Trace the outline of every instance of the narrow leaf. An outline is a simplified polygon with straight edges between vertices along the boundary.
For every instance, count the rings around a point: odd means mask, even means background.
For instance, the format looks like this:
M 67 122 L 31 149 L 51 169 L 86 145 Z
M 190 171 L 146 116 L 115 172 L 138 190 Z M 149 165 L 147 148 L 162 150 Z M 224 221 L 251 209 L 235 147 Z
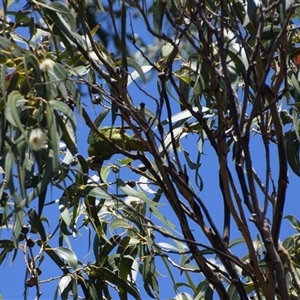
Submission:
M 55 248 L 55 249 L 59 255 L 61 257 L 75 270 L 77 269 L 78 263 L 77 257 L 75 253 L 71 250 L 65 247 L 57 247 L 59 248 Z

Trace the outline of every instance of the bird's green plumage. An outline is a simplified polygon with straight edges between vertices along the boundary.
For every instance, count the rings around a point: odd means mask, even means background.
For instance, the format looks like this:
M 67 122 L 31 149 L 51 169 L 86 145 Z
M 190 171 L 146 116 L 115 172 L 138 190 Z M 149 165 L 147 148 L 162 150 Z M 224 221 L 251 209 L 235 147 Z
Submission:
M 125 133 L 125 130 L 121 128 L 111 128 L 106 127 L 102 128 L 98 128 L 99 132 L 112 141 L 116 145 L 124 150 L 131 151 L 148 151 L 147 147 L 141 142 L 137 140 L 134 136 L 130 136 L 129 134 Z M 111 144 L 103 139 L 98 135 L 94 134 L 91 141 L 88 149 L 88 153 L 90 157 L 95 157 L 100 160 L 106 160 L 111 158 L 115 154 L 121 153 L 119 150 L 113 148 Z

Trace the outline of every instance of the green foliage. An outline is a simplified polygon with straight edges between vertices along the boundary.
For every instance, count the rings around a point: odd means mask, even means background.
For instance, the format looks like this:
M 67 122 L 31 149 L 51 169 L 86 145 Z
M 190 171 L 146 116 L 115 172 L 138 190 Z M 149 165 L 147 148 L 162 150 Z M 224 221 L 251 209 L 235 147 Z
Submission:
M 163 280 L 166 273 L 169 279 L 168 296 L 177 299 L 298 299 L 300 293 L 299 246 L 299 222 L 295 216 L 286 216 L 297 232 L 280 242 L 282 222 L 288 184 L 288 169 L 293 176 L 300 176 L 299 96 L 300 92 L 299 4 L 289 1 L 147 1 L 71 1 L 63 2 L 31 0 L 22 8 L 10 1 L 4 1 L 0 19 L 0 171 L 2 178 L 0 185 L 0 266 L 4 265 L 8 257 L 15 266 L 18 253 L 23 252 L 24 264 L 16 266 L 25 273 L 25 299 L 28 289 L 35 289 L 36 299 L 42 299 L 43 282 L 57 280 L 57 287 L 53 294 L 54 299 L 145 298 L 145 294 L 158 300 L 165 291 Z M 86 256 L 74 247 L 73 238 L 82 239 L 87 235 Z M 43 277 L 49 265 L 56 266 L 57 276 L 51 279 Z M 204 168 L 208 161 L 215 176 L 209 179 Z M 58 206 L 58 218 L 53 217 L 50 206 Z M 232 230 L 241 234 L 238 239 L 233 238 Z M 176 269 L 182 277 L 175 276 Z

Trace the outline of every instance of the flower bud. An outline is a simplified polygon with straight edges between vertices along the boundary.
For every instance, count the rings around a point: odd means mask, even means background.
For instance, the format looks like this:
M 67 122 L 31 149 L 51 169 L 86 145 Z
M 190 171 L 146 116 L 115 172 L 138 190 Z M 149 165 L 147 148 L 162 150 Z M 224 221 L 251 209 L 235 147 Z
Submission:
M 55 64 L 56 63 L 52 60 L 47 58 L 43 61 L 42 62 L 41 64 L 40 62 L 40 68 L 42 72 L 47 72 L 52 70 Z
M 47 144 L 47 137 L 45 133 L 39 128 L 31 130 L 29 138 L 29 147 L 34 151 L 39 151 L 42 149 L 46 148 Z

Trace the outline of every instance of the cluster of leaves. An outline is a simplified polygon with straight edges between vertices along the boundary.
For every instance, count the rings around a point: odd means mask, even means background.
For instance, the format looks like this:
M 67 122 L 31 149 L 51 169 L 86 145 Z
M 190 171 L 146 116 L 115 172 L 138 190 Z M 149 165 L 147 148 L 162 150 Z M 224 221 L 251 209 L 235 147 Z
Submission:
M 0 264 L 12 251 L 14 260 L 20 248 L 24 253 L 28 278 L 26 287 L 36 287 L 36 299 L 41 297 L 40 277 L 46 257 L 57 266 L 59 283 L 55 295 L 67 300 L 70 294 L 76 299 L 83 294 L 88 299 L 112 298 L 112 293 L 117 293 L 122 300 L 129 294 L 137 299 L 142 298 L 137 282 L 140 276 L 147 295 L 159 299 L 159 273 L 157 269 L 157 257 L 166 265 L 177 299 L 211 299 L 217 294 L 222 299 L 281 299 L 296 299 L 300 293 L 298 254 L 298 234 L 280 243 L 279 238 L 288 179 L 288 164 L 296 175 L 300 175 L 299 144 L 299 69 L 294 61 L 300 53 L 298 24 L 300 15 L 299 4 L 288 1 L 173 1 L 156 0 L 152 3 L 130 0 L 86 3 L 82 1 L 52 2 L 31 0 L 21 9 L 4 4 L 0 32 L 1 93 L 0 98 L 0 169 L 3 179 L 0 185 L 1 208 L 0 215 L 1 226 L 12 229 L 12 240 L 0 239 Z M 209 158 L 217 162 L 220 171 L 215 175 L 221 191 L 215 205 L 223 205 L 224 213 L 222 233 L 198 191 L 204 188 L 200 170 L 205 146 L 209 151 Z M 79 236 L 83 226 L 89 229 L 88 250 L 92 245 L 93 261 L 85 264 L 72 249 L 69 236 Z M 46 217 L 50 186 L 60 191 L 58 202 L 60 217 L 58 223 Z M 77 117 L 84 120 L 90 133 L 87 140 L 89 158 L 85 160 L 86 153 L 79 153 Z M 132 13 L 142 19 L 148 34 L 155 39 L 150 47 L 136 37 Z M 112 29 L 116 51 L 108 52 L 108 44 L 104 37 L 105 28 L 94 22 L 100 14 L 106 16 Z M 259 176 L 254 163 L 255 147 L 249 147 L 253 140 L 262 147 L 265 157 L 263 164 L 264 177 Z M 138 77 L 146 82 L 145 72 L 151 71 L 157 82 L 157 94 L 152 94 L 139 86 Z M 162 202 L 167 202 L 171 213 L 177 219 L 181 234 L 161 211 Z M 131 97 L 128 86 L 134 83 L 146 100 L 141 103 Z M 246 246 L 247 256 L 235 255 L 233 246 L 242 243 Z M 186 282 L 176 282 L 172 271 L 175 267 L 187 277 Z M 238 228 L 243 238 L 231 241 L 231 227 Z M 203 280 L 199 284 L 192 281 L 191 272 L 204 274 Z M 88 109 L 92 104 L 99 117 L 92 121 Z M 206 243 L 198 243 L 195 233 L 204 235 Z M 299 232 L 299 222 L 289 215 L 290 220 Z M 271 152 L 277 153 L 276 166 L 272 165 Z M 181 286 L 189 287 L 190 293 L 179 293 Z M 197 148 L 195 161 L 191 149 L 191 143 Z M 55 228 L 51 234 L 44 228 L 50 224 Z M 159 48 L 161 52 L 155 56 L 149 51 Z M 37 255 L 32 254 L 36 244 L 40 249 Z M 86 90 L 91 101 L 84 103 Z M 135 55 L 129 55 L 130 47 L 136 49 Z M 57 234 L 57 247 L 51 247 Z M 30 234 L 38 237 L 35 241 L 28 235 L 30 226 Z M 91 177 L 95 169 L 100 177 Z M 256 229 L 254 233 L 249 230 L 253 223 Z M 108 127 L 99 128 L 104 121 Z M 277 176 L 277 184 L 271 174 Z
M 36 287 L 38 298 L 42 295 L 39 278 L 46 253 L 62 272 L 56 279 L 60 279 L 55 295 L 66 299 L 71 291 L 74 298 L 78 297 L 77 286 L 80 285 L 86 298 L 98 300 L 101 294 L 111 299 L 109 287 L 114 285 L 122 298 L 129 292 L 136 300 L 140 298 L 135 282 L 138 268 L 147 283 L 144 287 L 150 295 L 158 295 L 158 284 L 155 276 L 154 253 L 155 243 L 151 242 L 151 230 L 144 230 L 138 217 L 146 214 L 146 207 L 137 209 L 138 216 L 134 213 L 135 204 L 122 204 L 120 196 L 107 194 L 105 186 L 88 180 L 89 164 L 78 152 L 76 136 L 77 125 L 74 111 L 89 124 L 90 118 L 83 107 L 79 88 L 83 83 L 87 86 L 93 101 L 97 103 L 96 94 L 100 95 L 102 101 L 111 105 L 109 89 L 118 88 L 124 80 L 117 69 L 124 63 L 138 69 L 131 74 L 131 81 L 140 76 L 145 80 L 144 71 L 151 68 L 142 68 L 133 60 L 124 56 L 122 61 L 114 59 L 101 43 L 94 41 L 93 36 L 99 30 L 99 25 L 90 29 L 87 23 L 87 16 L 81 13 L 76 20 L 75 13 L 87 11 L 84 3 L 66 5 L 54 2 L 47 4 L 37 1 L 33 1 L 21 10 L 10 10 L 4 5 L 4 15 L 1 20 L 1 142 L 1 171 L 3 178 L 1 185 L 1 227 L 12 228 L 12 241 L 1 239 L 1 264 L 12 250 L 15 261 L 18 250 L 22 249 L 26 262 L 28 253 L 30 260 L 26 271 L 29 277 L 26 283 L 27 287 Z M 93 245 L 95 259 L 93 263 L 83 264 L 72 250 L 68 237 L 80 233 L 76 227 L 78 219 L 82 214 L 84 218 L 82 226 L 93 228 L 95 235 Z M 54 221 L 43 216 L 48 189 L 51 185 L 61 189 L 61 196 L 58 202 L 60 213 L 60 219 L 53 232 L 48 233 L 45 227 Z M 104 130 L 98 131 L 93 122 L 91 127 L 96 135 L 102 133 L 106 139 L 110 138 L 118 146 L 128 151 L 145 149 L 135 146 L 135 141 L 123 131 L 115 139 L 109 134 L 103 134 Z M 152 203 L 144 193 L 134 190 L 119 178 L 116 185 L 129 195 L 142 199 L 164 221 L 164 217 L 157 210 L 157 203 Z M 109 87 L 107 92 L 96 84 L 95 74 L 107 80 Z M 35 242 L 24 234 L 26 219 L 28 219 L 31 234 L 37 234 L 38 238 Z M 100 146 L 105 160 L 118 151 L 112 151 L 102 143 Z M 53 248 L 49 245 L 58 230 L 59 234 L 58 247 Z M 21 36 L 15 30 L 20 27 L 29 29 L 29 35 Z M 99 61 L 105 61 L 107 71 L 113 72 L 111 77 L 99 67 Z M 111 167 L 102 170 L 101 174 L 104 183 Z M 76 33 L 78 22 L 86 34 L 82 35 Z M 38 210 L 28 209 L 36 198 Z M 33 256 L 33 249 L 36 243 L 40 248 L 37 255 Z M 100 121 L 107 115 L 107 110 L 102 111 Z M 14 21 L 8 20 L 5 16 L 10 16 Z M 37 19 L 36 14 L 40 15 L 42 19 Z M 30 254 L 25 250 L 30 247 Z M 133 145 L 127 147 L 131 140 Z M 126 144 L 122 142 L 124 135 Z M 78 169 L 70 169 L 77 165 Z

